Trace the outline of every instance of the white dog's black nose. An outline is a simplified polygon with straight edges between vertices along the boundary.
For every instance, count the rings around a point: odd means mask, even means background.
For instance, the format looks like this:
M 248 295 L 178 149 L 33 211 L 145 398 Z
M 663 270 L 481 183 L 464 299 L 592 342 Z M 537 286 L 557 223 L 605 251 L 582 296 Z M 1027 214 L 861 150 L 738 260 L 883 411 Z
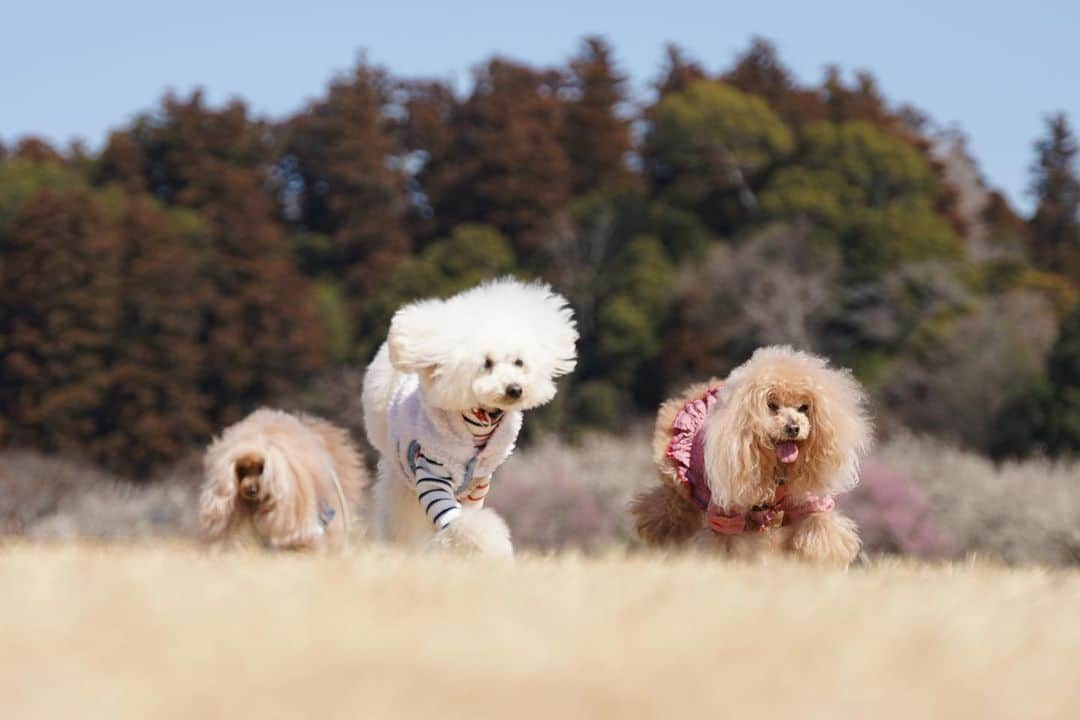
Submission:
M 800 429 L 798 425 L 794 424 L 788 424 L 785 429 L 786 432 L 789 437 L 794 437 L 798 436 Z
M 511 399 L 519 399 L 522 395 L 522 388 L 519 384 L 513 383 L 515 384 L 510 384 L 505 387 L 505 396 Z

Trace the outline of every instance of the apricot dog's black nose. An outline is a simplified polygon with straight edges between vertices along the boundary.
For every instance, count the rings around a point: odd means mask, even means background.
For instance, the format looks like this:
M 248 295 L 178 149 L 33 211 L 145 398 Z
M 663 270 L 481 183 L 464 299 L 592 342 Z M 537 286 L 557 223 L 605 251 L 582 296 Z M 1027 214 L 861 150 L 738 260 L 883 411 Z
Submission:
M 508 384 L 505 389 L 505 394 L 508 398 L 515 399 L 519 399 L 522 395 L 522 387 L 518 384 Z
M 259 491 L 258 487 L 252 485 L 245 488 L 244 493 L 246 497 L 253 498 L 257 496 Z
M 798 425 L 790 424 L 785 427 L 786 432 L 789 437 L 794 437 L 798 436 L 800 430 Z

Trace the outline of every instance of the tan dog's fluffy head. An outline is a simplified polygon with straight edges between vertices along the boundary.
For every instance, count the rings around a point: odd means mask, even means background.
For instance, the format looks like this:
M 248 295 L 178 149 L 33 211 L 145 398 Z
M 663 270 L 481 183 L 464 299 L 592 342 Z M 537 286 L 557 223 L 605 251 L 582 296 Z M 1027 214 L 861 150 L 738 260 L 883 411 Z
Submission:
M 464 410 L 478 407 L 503 410 L 526 410 L 548 402 L 556 394 L 554 379 L 573 370 L 576 360 L 577 330 L 567 300 L 543 283 L 524 283 L 510 277 L 482 284 L 445 300 L 431 299 L 409 304 L 395 313 L 388 336 L 389 358 L 397 371 L 417 374 L 428 404 L 446 410 Z
M 741 509 L 770 500 L 775 489 L 775 476 L 782 474 L 790 493 L 836 494 L 857 484 L 859 462 L 869 449 L 873 432 L 866 410 L 866 394 L 849 371 L 830 367 L 825 359 L 787 347 L 768 347 L 757 350 L 747 362 L 735 369 L 724 383 L 719 404 L 706 425 L 705 451 L 706 473 L 714 501 L 726 509 Z
M 250 518 L 259 536 L 272 547 L 303 547 L 319 540 L 323 532 L 319 519 L 320 494 L 332 501 L 338 500 L 327 488 L 328 480 L 335 472 L 349 490 L 362 471 L 359 457 L 343 432 L 320 420 L 293 415 L 282 411 L 263 408 L 228 428 L 209 447 L 204 458 L 205 480 L 200 501 L 200 519 L 204 534 L 209 540 L 226 536 L 241 518 Z M 334 451 L 338 452 L 347 460 L 335 464 Z

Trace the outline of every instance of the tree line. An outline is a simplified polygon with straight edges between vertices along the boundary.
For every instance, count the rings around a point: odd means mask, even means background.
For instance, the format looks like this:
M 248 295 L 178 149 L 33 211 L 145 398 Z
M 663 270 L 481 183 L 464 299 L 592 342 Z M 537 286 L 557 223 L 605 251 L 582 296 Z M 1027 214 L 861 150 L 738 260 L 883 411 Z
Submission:
M 396 307 L 415 297 L 449 294 L 487 277 L 509 273 L 548 280 L 572 300 L 583 330 L 579 369 L 540 423 L 572 435 L 588 428 L 619 429 L 628 415 L 649 412 L 673 386 L 692 377 L 724 373 L 761 343 L 786 342 L 830 354 L 871 386 L 885 428 L 907 426 L 997 454 L 1072 451 L 1080 443 L 1080 313 L 1075 309 L 1080 271 L 1080 198 L 1075 139 L 1064 115 L 1051 116 L 1036 149 L 1031 178 L 1038 209 L 1025 219 L 983 182 L 960 137 L 944 137 L 918 109 L 890 104 L 868 73 L 848 77 L 833 67 L 816 85 L 798 83 L 769 42 L 756 38 L 729 68 L 712 72 L 672 45 L 647 101 L 633 96 L 608 43 L 592 36 L 560 67 L 534 67 L 497 56 L 478 66 L 464 94 L 437 80 L 401 78 L 362 59 L 297 114 L 273 120 L 255 116 L 241 99 L 214 108 L 199 91 L 172 95 L 110 136 L 99 154 L 25 138 L 0 151 L 0 443 L 86 457 L 136 476 L 179 456 L 255 406 L 308 386 L 328 368 L 363 365 L 374 352 Z

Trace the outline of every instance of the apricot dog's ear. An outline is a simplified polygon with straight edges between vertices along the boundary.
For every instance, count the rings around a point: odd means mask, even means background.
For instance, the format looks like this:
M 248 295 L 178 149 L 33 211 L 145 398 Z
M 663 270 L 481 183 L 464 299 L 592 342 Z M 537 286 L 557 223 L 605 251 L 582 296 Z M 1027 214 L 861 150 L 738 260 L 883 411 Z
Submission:
M 820 478 L 820 486 L 813 491 L 831 494 L 848 490 L 858 484 L 860 463 L 871 448 L 873 436 L 873 426 L 868 414 L 866 393 L 850 371 L 823 366 L 814 378 L 815 394 L 811 412 L 812 431 L 806 446 L 806 463 L 812 469 L 808 476 Z
M 767 404 L 767 388 L 758 385 L 736 369 L 724 383 L 717 405 L 705 425 L 705 468 L 713 502 L 726 510 L 742 510 L 759 501 L 759 481 L 762 470 L 758 428 L 765 427 L 759 415 Z
M 238 489 L 234 465 L 227 445 L 219 437 L 209 447 L 204 458 L 204 482 L 200 496 L 199 509 L 200 527 L 205 538 L 213 540 L 221 537 L 227 528 L 235 508 Z

